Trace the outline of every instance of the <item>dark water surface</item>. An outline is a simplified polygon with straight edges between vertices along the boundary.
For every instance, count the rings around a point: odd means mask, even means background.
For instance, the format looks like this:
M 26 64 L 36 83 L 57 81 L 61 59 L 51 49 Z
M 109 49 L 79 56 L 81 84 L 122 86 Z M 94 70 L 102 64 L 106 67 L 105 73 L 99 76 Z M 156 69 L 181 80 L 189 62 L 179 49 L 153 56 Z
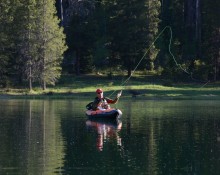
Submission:
M 220 172 L 220 101 L 171 101 L 167 100 L 159 101 L 147 101 L 140 100 L 130 101 L 126 101 L 122 99 L 116 107 L 121 109 L 123 113 L 122 119 L 118 123 L 110 122 L 97 122 L 87 120 L 84 106 L 91 100 L 0 100 L 0 175 L 11 174 L 15 175 L 38 174 L 48 175 L 53 174 L 80 175 L 107 175 L 111 174 L 118 175 L 178 175 L 184 174 L 201 175 L 218 175 Z

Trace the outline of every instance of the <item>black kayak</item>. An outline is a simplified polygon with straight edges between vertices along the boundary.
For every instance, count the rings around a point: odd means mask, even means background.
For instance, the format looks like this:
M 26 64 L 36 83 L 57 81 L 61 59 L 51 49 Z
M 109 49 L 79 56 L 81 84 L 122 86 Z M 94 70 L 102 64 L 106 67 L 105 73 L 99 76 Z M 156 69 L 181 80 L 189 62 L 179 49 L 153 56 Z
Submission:
M 106 119 L 113 120 L 117 119 L 121 117 L 122 113 L 119 109 L 111 109 L 109 110 L 103 111 L 99 110 L 95 111 L 89 110 L 86 111 L 86 114 L 90 120 L 93 119 L 104 119 L 102 120 Z

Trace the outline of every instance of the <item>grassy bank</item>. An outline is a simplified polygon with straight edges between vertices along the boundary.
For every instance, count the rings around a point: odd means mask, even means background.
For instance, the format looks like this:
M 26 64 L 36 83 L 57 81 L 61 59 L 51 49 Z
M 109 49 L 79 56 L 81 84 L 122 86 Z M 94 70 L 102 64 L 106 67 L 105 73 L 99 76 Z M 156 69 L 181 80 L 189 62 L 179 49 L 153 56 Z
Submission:
M 62 77 L 58 84 L 53 87 L 48 87 L 48 89 L 44 91 L 38 87 L 33 88 L 33 91 L 30 92 L 27 88 L 10 88 L 0 89 L 0 99 L 7 98 L 42 98 L 61 99 L 88 98 L 93 98 L 95 95 L 95 91 L 97 88 L 101 88 L 105 91 L 105 95 L 114 98 L 118 90 L 123 90 L 123 94 L 122 98 L 132 98 L 155 99 L 212 99 L 220 100 L 220 83 L 210 83 L 204 84 L 200 83 L 180 84 L 175 84 L 167 83 L 166 81 L 157 79 L 156 77 L 148 76 L 142 76 L 132 77 L 126 84 L 122 84 L 125 82 L 126 78 L 121 76 L 116 76 L 111 79 L 106 76 L 98 75 L 85 75 L 83 76 L 74 77 L 72 76 L 68 76 Z

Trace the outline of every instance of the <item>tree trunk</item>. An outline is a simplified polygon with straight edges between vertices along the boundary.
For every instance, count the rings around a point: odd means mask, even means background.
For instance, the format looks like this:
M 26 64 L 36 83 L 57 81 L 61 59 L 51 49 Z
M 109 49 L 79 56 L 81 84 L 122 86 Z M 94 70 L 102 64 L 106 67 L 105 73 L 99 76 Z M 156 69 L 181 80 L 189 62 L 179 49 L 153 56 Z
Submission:
M 32 70 L 30 66 L 29 73 L 29 89 L 31 92 L 32 88 Z
M 129 55 L 125 55 L 125 58 L 122 58 L 125 60 L 125 64 L 127 68 L 127 76 L 130 77 L 131 76 L 132 68 L 132 64 L 131 66 L 132 62 L 131 59 Z
M 196 32 L 195 36 L 196 35 L 197 51 L 197 57 L 201 58 L 199 57 L 201 57 L 201 5 L 200 0 L 196 0 Z
M 131 66 L 128 67 L 128 72 L 127 76 L 130 77 L 131 75 Z
M 185 41 L 185 53 L 183 53 L 184 57 L 190 60 L 193 60 L 201 57 L 201 5 L 200 0 L 185 0 L 184 3 L 184 23 L 186 36 Z
M 216 76 L 217 80 L 220 80 L 220 49 L 219 49 L 217 61 L 217 78 Z
M 46 84 L 45 80 L 43 80 L 42 89 L 45 90 L 46 90 Z
M 76 75 L 80 75 L 80 52 L 78 48 L 76 51 L 76 60 L 75 65 Z
M 217 53 L 219 53 L 217 58 L 216 59 L 216 70 L 215 75 L 216 73 L 215 77 L 215 81 L 220 80 L 220 49 L 219 52 Z
M 195 36 L 195 2 L 194 4 L 193 0 L 185 0 L 184 16 L 185 22 L 186 31 L 187 35 L 187 39 L 189 43 L 193 43 L 191 42 L 194 40 Z
M 62 0 L 60 0 L 60 14 L 61 22 L 61 26 L 63 26 L 63 5 Z

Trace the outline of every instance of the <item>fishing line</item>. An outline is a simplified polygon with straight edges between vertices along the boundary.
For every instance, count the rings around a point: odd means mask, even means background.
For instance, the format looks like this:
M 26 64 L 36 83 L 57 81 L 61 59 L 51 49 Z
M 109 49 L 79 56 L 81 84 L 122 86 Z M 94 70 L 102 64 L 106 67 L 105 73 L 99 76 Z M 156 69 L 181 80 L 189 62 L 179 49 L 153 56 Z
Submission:
M 139 61 L 138 63 L 134 69 L 129 77 L 122 83 L 121 84 L 120 86 L 124 86 L 130 79 L 135 72 L 138 67 L 142 61 L 145 57 L 146 55 L 157 40 L 160 36 L 161 34 L 162 36 L 162 34 L 166 29 L 167 28 L 169 27 L 172 34 L 172 32 L 171 27 L 167 26 L 159 33 L 159 34 L 155 39 L 150 46 L 146 51 Z M 116 90 L 112 92 L 109 97 L 111 97 L 116 91 Z M 171 36 L 172 38 L 172 35 Z M 171 42 L 170 43 L 171 45 Z M 170 45 L 169 46 L 170 48 Z
M 184 72 L 189 75 L 190 75 L 191 79 L 195 81 L 199 81 L 194 78 L 193 79 L 192 72 L 188 72 L 187 70 L 182 67 L 182 65 L 177 62 L 175 57 L 171 51 L 171 47 L 173 36 L 172 28 L 170 26 L 166 26 L 158 35 L 154 40 L 152 43 L 141 58 L 134 69 L 129 77 L 122 83 L 121 84 L 120 86 L 124 86 L 130 79 L 135 72 L 138 67 L 149 51 L 154 45 L 154 44 L 158 39 L 164 32 L 167 29 L 169 29 L 170 33 L 170 36 L 168 49 L 171 56 L 177 67 L 178 67 Z M 118 90 L 116 90 L 112 92 L 109 97 L 110 97 Z M 203 87 L 208 84 L 209 81 L 207 82 L 203 85 L 200 87 Z
M 168 46 L 169 49 L 169 52 L 173 59 L 176 65 L 177 66 L 184 72 L 188 74 L 189 76 L 190 74 L 191 79 L 198 82 L 203 82 L 200 80 L 196 79 L 193 77 L 193 73 L 192 72 L 188 72 L 187 70 L 183 68 L 181 64 L 178 64 L 178 63 L 175 58 L 175 57 L 171 51 L 172 36 L 172 28 L 169 26 L 167 26 L 163 29 L 166 30 L 164 29 L 169 28 L 170 32 L 169 48 Z M 200 88 L 201 88 L 208 84 L 210 81 L 209 80 L 203 84 Z

